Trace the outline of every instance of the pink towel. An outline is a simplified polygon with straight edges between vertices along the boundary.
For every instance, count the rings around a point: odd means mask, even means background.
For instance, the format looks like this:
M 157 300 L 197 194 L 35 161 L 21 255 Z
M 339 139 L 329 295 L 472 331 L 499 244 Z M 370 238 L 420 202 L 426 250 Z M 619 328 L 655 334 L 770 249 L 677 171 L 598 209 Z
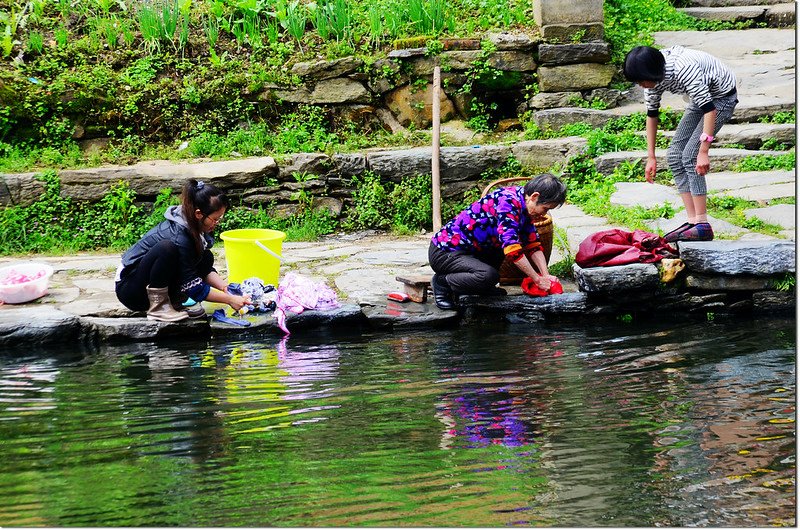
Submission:
M 280 329 L 288 335 L 290 333 L 286 325 L 286 311 L 291 311 L 297 314 L 302 313 L 305 309 L 322 310 L 328 310 L 337 308 L 341 306 L 334 291 L 323 282 L 316 283 L 311 279 L 289 271 L 277 288 L 276 307 L 275 313 Z

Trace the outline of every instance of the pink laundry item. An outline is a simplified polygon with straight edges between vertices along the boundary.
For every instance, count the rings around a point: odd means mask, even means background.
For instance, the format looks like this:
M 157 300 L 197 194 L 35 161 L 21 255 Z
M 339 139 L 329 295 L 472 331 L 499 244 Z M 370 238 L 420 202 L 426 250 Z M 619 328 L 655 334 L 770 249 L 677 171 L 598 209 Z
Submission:
M 279 328 L 287 334 L 291 333 L 286 326 L 286 312 L 290 311 L 300 315 L 305 309 L 320 310 L 329 310 L 341 307 L 335 292 L 323 282 L 315 282 L 309 278 L 290 271 L 279 284 L 277 291 L 275 315 L 277 319 Z
M 31 276 L 19 272 L 15 270 L 11 270 L 4 278 L 0 279 L 0 285 L 17 285 L 30 282 L 40 278 L 46 274 L 46 270 L 41 270 Z

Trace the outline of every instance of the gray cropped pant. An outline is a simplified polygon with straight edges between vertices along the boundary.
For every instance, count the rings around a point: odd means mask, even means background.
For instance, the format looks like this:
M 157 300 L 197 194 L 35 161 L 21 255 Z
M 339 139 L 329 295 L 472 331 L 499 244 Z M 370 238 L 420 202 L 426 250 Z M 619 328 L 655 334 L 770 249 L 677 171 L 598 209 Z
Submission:
M 692 196 L 707 195 L 707 190 L 705 177 L 697 174 L 695 168 L 700 146 L 699 138 L 703 130 L 703 121 L 704 113 L 695 103 L 690 103 L 685 111 L 667 151 L 667 161 L 673 175 L 679 193 L 685 193 L 690 192 Z M 722 126 L 730 120 L 738 101 L 736 91 L 732 94 L 713 100 L 717 113 L 714 129 L 715 136 Z

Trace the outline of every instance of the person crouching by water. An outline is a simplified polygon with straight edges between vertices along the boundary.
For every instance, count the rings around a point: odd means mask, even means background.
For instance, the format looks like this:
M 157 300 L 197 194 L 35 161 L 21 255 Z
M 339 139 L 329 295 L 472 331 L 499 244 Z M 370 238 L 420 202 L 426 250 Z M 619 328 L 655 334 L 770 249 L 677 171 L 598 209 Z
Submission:
M 226 293 L 227 284 L 213 267 L 214 257 L 210 250 L 214 242 L 211 234 L 230 205 L 228 197 L 215 186 L 190 178 L 183 187 L 181 206 L 170 206 L 165 213 L 165 220 L 150 230 L 135 244 L 122 255 L 122 261 L 117 272 L 115 292 L 120 302 L 133 311 L 147 311 L 147 319 L 164 322 L 175 322 L 190 318 L 205 318 L 205 312 L 199 302 L 206 300 L 227 304 L 236 311 L 250 302 L 249 297 Z M 185 311 L 181 305 L 189 298 L 199 303 Z
M 458 296 L 465 294 L 492 295 L 505 294 L 504 290 L 496 286 L 500 277 L 499 268 L 506 256 L 541 289 L 548 290 L 554 277 L 550 275 L 534 223 L 552 209 L 560 206 L 565 202 L 566 186 L 552 174 L 541 174 L 522 186 L 505 187 L 492 191 L 461 212 L 433 235 L 429 249 L 429 262 L 434 272 L 432 283 L 435 304 L 441 309 L 453 311 Z

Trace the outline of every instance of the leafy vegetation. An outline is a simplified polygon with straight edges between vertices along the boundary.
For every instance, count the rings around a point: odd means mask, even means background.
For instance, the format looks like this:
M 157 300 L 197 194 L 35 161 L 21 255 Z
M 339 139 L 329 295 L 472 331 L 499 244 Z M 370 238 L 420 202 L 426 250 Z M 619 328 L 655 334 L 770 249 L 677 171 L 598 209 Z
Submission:
M 757 202 L 729 196 L 708 196 L 707 202 L 708 212 L 711 216 L 725 220 L 731 223 L 745 228 L 749 230 L 775 235 L 783 229 L 780 226 L 769 224 L 756 217 L 749 217 L 745 214 L 745 210 L 759 207 Z
M 619 182 L 635 182 L 641 180 L 643 172 L 641 161 L 623 163 L 613 171 L 612 175 L 602 175 L 596 169 L 592 157 L 584 153 L 571 158 L 563 176 L 568 186 L 567 201 L 578 206 L 588 214 L 606 217 L 611 223 L 624 225 L 632 229 L 650 230 L 646 222 L 656 219 L 674 217 L 675 209 L 668 202 L 658 207 L 646 208 L 639 206 L 629 208 L 610 204 L 610 199 L 615 190 L 615 184 Z
M 38 200 L 29 206 L 17 206 L 0 209 L 0 255 L 34 252 L 63 253 L 100 249 L 123 250 L 136 242 L 143 233 L 163 220 L 166 208 L 179 202 L 170 188 L 162 189 L 151 208 L 139 205 L 135 193 L 126 182 L 119 181 L 98 203 L 86 203 L 61 196 L 60 180 L 54 171 L 48 170 L 38 175 L 37 179 L 43 183 L 44 192 Z M 337 221 L 327 210 L 313 208 L 313 197 L 301 192 L 296 196 L 297 208 L 294 214 L 282 219 L 268 208 L 236 206 L 222 218 L 218 231 L 255 226 L 285 231 L 291 240 L 313 240 L 324 234 L 333 232 Z
M 146 214 L 134 201 L 135 195 L 126 183 L 121 182 L 112 187 L 111 191 L 99 202 L 94 204 L 82 204 L 60 195 L 60 181 L 54 171 L 45 171 L 37 177 L 44 185 L 44 193 L 37 201 L 27 207 L 19 206 L 4 208 L 0 212 L 0 254 L 26 252 L 68 252 L 99 248 L 122 249 L 135 242 L 155 216 L 162 215 L 171 200 L 169 194 L 161 194 L 151 214 Z
M 796 111 L 779 111 L 777 112 L 763 116 L 759 120 L 759 122 L 764 123 L 784 124 L 795 123 L 796 121 Z
M 775 156 L 767 155 L 756 155 L 745 158 L 738 163 L 734 169 L 741 172 L 752 171 L 764 171 L 780 169 L 787 170 L 794 170 L 796 163 L 796 155 L 793 150 L 784 154 Z
M 353 206 L 349 211 L 349 215 L 343 224 L 346 229 L 390 229 L 396 233 L 405 234 L 417 232 L 422 228 L 430 229 L 432 222 L 432 199 L 431 180 L 429 176 L 405 177 L 398 183 L 383 184 L 377 175 L 368 172 L 361 176 L 354 178 Z
M 796 274 L 786 273 L 782 278 L 776 279 L 770 282 L 772 287 L 777 290 L 785 292 L 792 291 L 796 288 Z

